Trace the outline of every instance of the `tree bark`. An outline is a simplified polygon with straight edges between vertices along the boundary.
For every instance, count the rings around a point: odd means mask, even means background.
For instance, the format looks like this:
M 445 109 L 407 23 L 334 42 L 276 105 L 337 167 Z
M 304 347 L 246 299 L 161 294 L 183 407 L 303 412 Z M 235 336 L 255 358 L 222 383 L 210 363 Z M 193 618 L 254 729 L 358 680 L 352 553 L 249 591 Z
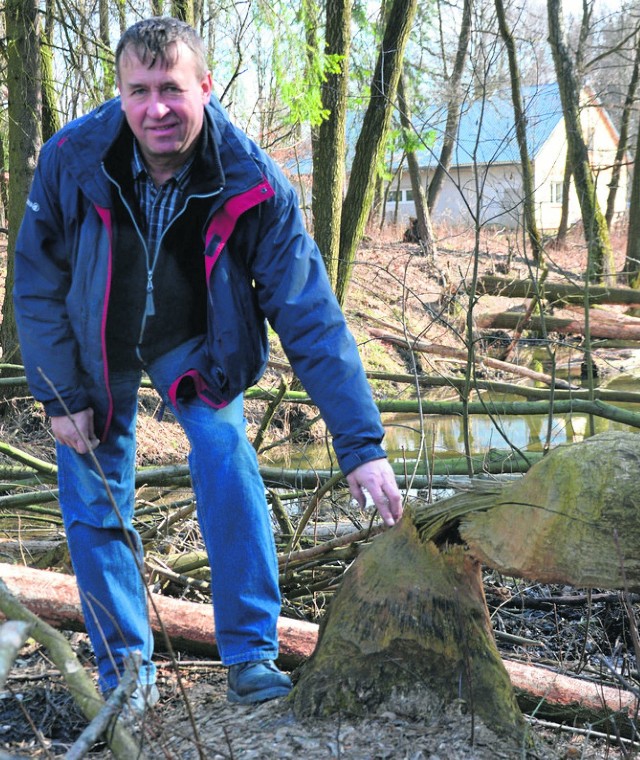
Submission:
M 603 314 L 597 310 L 590 310 L 588 323 L 583 313 L 575 318 L 569 317 L 544 317 L 530 316 L 526 329 L 537 331 L 557 332 L 562 334 L 577 335 L 584 335 L 588 333 L 594 338 L 615 339 L 633 341 L 640 341 L 640 322 L 639 318 Z M 475 318 L 477 327 L 483 329 L 493 328 L 498 329 L 517 329 L 521 323 L 524 315 L 511 312 L 480 314 Z
M 631 77 L 628 85 L 620 123 L 618 146 L 616 150 L 606 208 L 605 217 L 609 229 L 614 218 L 615 206 L 622 166 L 625 162 L 629 138 L 629 129 L 632 113 L 635 108 L 635 98 L 640 72 L 640 31 L 637 30 L 634 62 Z
M 580 119 L 579 90 L 574 71 L 564 37 L 564 26 L 560 0 L 547 0 L 549 37 L 558 83 L 567 137 L 568 153 L 580 205 L 585 238 L 588 250 L 587 276 L 590 281 L 611 279 L 615 274 L 615 265 L 607 225 L 598 203 L 595 185 L 590 165 L 587 147 L 584 140 Z
M 195 16 L 194 9 L 194 0 L 171 0 L 171 15 L 189 24 L 193 25 Z
M 635 307 L 640 307 L 640 295 L 637 290 L 630 288 L 618 288 L 603 286 L 589 286 L 588 290 L 584 287 L 562 282 L 553 282 L 545 281 L 541 288 L 534 280 L 517 280 L 490 275 L 484 275 L 478 279 L 475 291 L 479 294 L 496 295 L 511 298 L 532 298 L 538 295 L 539 290 L 540 298 L 552 304 L 560 302 L 579 304 L 584 304 L 587 294 L 589 303 L 594 304 L 622 304 Z
M 324 716 L 339 713 L 359 716 L 389 709 L 421 719 L 439 713 L 456 700 L 463 700 L 469 712 L 499 733 L 521 741 L 527 731 L 507 673 L 496 649 L 482 587 L 480 566 L 457 546 L 441 552 L 431 541 L 423 541 L 408 515 L 397 527 L 377 538 L 372 546 L 364 550 L 345 577 L 324 619 L 315 653 L 303 667 L 291 699 L 298 716 Z
M 3 352 L 3 361 L 17 364 L 21 362 L 13 301 L 14 256 L 17 233 L 21 223 L 41 144 L 42 101 L 41 96 L 41 61 L 39 30 L 39 3 L 35 0 L 8 0 L 5 7 L 8 55 L 9 131 L 9 160 L 10 170 L 9 189 L 7 270 L 4 284 L 5 290 L 0 331 L 0 342 Z M 6 398 L 14 395 L 12 387 L 2 387 L 2 397 Z
M 418 241 L 422 248 L 424 255 L 433 260 L 436 255 L 436 246 L 425 192 L 420 177 L 420 171 L 416 153 L 410 146 L 415 140 L 413 136 L 413 127 L 410 108 L 405 95 L 404 77 L 401 73 L 398 84 L 398 100 L 401 124 L 406 136 L 406 155 L 416 213 Z
M 356 145 L 347 192 L 343 206 L 340 237 L 340 248 L 336 288 L 336 294 L 340 304 L 344 306 L 356 251 L 364 233 L 371 206 L 375 188 L 375 173 L 379 158 L 382 154 L 394 104 L 396 100 L 397 86 L 405 50 L 416 9 L 417 0 L 394 0 L 389 11 L 381 48 L 372 80 L 370 100 Z
M 460 86 L 467 56 L 472 27 L 472 0 L 464 0 L 462 20 L 458 41 L 458 45 L 453 70 L 448 85 L 449 96 L 447 106 L 447 117 L 440 156 L 428 188 L 427 200 L 429 212 L 433 213 L 445 178 L 448 174 L 457 137 L 460 117 L 462 97 Z
M 0 563 L 0 576 L 11 592 L 23 605 L 40 618 L 53 626 L 69 630 L 84 630 L 84 626 L 78 591 L 74 577 L 57 573 Z M 170 639 L 176 648 L 185 647 L 190 651 L 217 656 L 213 619 L 210 604 L 196 604 L 155 594 L 150 594 L 153 605 L 150 615 L 150 624 L 157 638 L 159 647 L 163 647 L 162 629 L 158 620 L 158 614 Z M 283 665 L 294 665 L 301 657 L 310 656 L 316 641 L 316 626 L 310 623 L 284 618 L 278 618 L 278 634 L 281 641 L 280 658 Z
M 53 2 L 47 2 L 45 27 L 41 36 L 41 49 L 42 93 L 42 142 L 46 141 L 60 129 L 60 120 L 58 100 L 55 89 L 55 80 L 53 70 L 53 64 L 54 56 L 51 41 L 53 37 Z
M 535 197 L 534 174 L 528 149 L 525 106 L 522 99 L 520 73 L 517 59 L 515 41 L 507 23 L 503 0 L 495 0 L 498 23 L 501 35 L 507 49 L 510 77 L 510 81 L 517 141 L 521 160 L 524 223 L 531 248 L 532 257 L 535 262 L 541 262 L 543 254 L 542 238 L 538 229 L 535 214 Z
M 336 287 L 340 241 L 340 229 L 342 213 L 343 192 L 345 183 L 344 168 L 347 144 L 346 139 L 348 64 L 350 42 L 351 0 L 340 0 L 326 4 L 326 33 L 325 53 L 342 56 L 339 73 L 328 73 L 322 85 L 322 108 L 329 110 L 329 116 L 312 133 L 313 180 L 312 209 L 314 224 L 314 238 L 322 255 L 332 286 Z
M 571 162 L 567 153 L 564 169 L 562 188 L 562 199 L 561 214 L 555 242 L 556 246 L 560 246 L 565 245 L 569 227 L 569 206 L 572 176 Z
M 616 589 L 634 592 L 640 591 L 640 557 L 637 550 L 640 540 L 640 494 L 637 487 L 637 472 L 640 459 L 640 436 L 632 432 L 608 431 L 591 437 L 580 443 L 558 446 L 531 468 L 522 479 L 489 487 L 486 494 L 461 494 L 440 502 L 427 518 L 431 521 L 441 518 L 448 531 L 456 520 L 461 538 L 474 558 L 504 574 L 547 583 L 558 583 L 581 587 Z

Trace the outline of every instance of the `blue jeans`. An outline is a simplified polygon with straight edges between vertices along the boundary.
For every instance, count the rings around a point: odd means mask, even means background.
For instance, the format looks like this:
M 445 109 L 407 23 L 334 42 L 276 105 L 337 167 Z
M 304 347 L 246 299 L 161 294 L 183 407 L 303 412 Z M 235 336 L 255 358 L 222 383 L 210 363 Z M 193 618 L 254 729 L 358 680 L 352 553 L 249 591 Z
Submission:
M 116 687 L 128 653 L 138 650 L 142 657 L 140 683 L 154 683 L 153 640 L 148 617 L 146 591 L 142 573 L 142 545 L 133 525 L 135 460 L 135 429 L 140 372 L 114 372 L 111 381 L 114 410 L 109 436 L 94 452 L 118 511 L 113 508 L 105 483 L 90 454 L 80 455 L 69 447 L 57 445 L 60 503 L 72 561 L 80 592 L 85 622 L 97 660 L 100 688 L 104 690 Z M 277 559 L 272 529 L 255 451 L 246 437 L 242 396 L 220 410 L 213 409 L 195 397 L 170 407 L 186 433 L 190 444 L 189 463 L 197 506 L 197 515 L 211 567 L 212 593 L 217 645 L 224 665 L 259 659 L 276 659 L 278 652 L 276 626 L 280 608 Z M 170 404 L 166 394 L 191 346 L 187 344 L 150 363 L 146 370 L 164 401 Z

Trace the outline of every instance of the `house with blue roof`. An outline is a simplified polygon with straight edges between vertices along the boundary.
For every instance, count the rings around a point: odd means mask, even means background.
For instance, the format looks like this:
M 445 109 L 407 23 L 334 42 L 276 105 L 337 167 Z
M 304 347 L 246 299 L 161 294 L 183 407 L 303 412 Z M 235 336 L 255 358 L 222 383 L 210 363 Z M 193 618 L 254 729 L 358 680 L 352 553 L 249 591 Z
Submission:
M 463 105 L 450 169 L 432 215 L 435 224 L 472 225 L 476 220 L 485 225 L 495 225 L 510 229 L 521 227 L 523 215 L 521 166 L 510 91 L 500 91 Z M 567 143 L 558 85 L 554 84 L 523 88 L 523 101 L 526 114 L 529 152 L 534 173 L 535 207 L 539 228 L 544 231 L 556 231 L 560 222 Z M 590 91 L 585 89 L 582 94 L 581 123 L 595 178 L 600 206 L 605 209 L 619 135 L 605 110 Z M 431 136 L 432 144 L 417 152 L 423 185 L 427 187 L 440 156 L 447 113 L 435 110 L 420 119 L 419 134 Z M 408 170 L 401 167 L 391 183 L 385 209 L 386 219 L 406 223 L 415 213 Z M 627 208 L 629 175 L 626 166 L 622 169 L 616 200 L 616 217 L 623 217 Z M 572 182 L 569 200 L 569 224 L 580 221 L 581 217 L 577 194 Z

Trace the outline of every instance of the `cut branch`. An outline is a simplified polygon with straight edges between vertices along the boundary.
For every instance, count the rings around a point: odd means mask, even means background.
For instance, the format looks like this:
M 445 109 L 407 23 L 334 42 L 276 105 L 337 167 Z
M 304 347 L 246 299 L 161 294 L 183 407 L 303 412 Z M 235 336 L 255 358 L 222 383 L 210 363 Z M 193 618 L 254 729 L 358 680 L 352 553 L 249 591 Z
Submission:
M 49 655 L 63 677 L 74 700 L 87 718 L 91 720 L 97 715 L 104 703 L 92 680 L 80 663 L 66 638 L 37 615 L 10 589 L 5 581 L 9 573 L 5 574 L 4 569 L 0 574 L 5 580 L 0 580 L 0 609 L 5 616 L 28 623 L 32 637 L 46 648 Z M 130 760 L 135 757 L 144 760 L 145 755 L 134 739 L 119 721 L 107 738 L 111 750 L 116 760 Z M 45 571 L 31 571 L 39 574 Z M 48 572 L 48 577 L 56 574 Z M 44 593 L 41 588 L 38 593 Z
M 428 343 L 421 340 L 414 340 L 408 341 L 396 335 L 384 332 L 375 328 L 370 328 L 371 334 L 380 339 L 393 344 L 398 345 L 413 351 L 451 358 L 466 361 L 470 359 L 467 351 L 437 344 Z M 553 378 L 548 374 L 537 372 L 521 366 L 484 356 L 475 355 L 475 363 L 520 376 L 526 377 L 532 380 L 561 388 L 571 388 L 576 386 L 561 379 Z
M 584 286 L 571 284 L 546 281 L 542 287 L 533 280 L 516 280 L 489 275 L 478 278 L 476 290 L 477 294 L 495 295 L 511 298 L 536 298 L 539 293 L 540 298 L 551 303 L 561 302 L 582 304 L 587 300 L 592 304 L 624 304 L 630 306 L 640 306 L 640 294 L 637 290 L 630 288 L 619 288 L 591 285 L 587 290 Z
M 588 331 L 592 338 L 615 339 L 634 341 L 640 341 L 640 319 L 618 315 L 607 314 L 596 310 L 590 310 L 588 322 L 583 316 L 569 317 L 557 317 L 545 316 L 544 319 L 534 316 L 528 318 L 527 329 L 537 331 L 556 332 L 567 335 L 585 335 Z M 504 312 L 496 314 L 481 314 L 477 316 L 476 323 L 480 329 L 519 329 L 523 319 L 523 314 L 511 312 Z

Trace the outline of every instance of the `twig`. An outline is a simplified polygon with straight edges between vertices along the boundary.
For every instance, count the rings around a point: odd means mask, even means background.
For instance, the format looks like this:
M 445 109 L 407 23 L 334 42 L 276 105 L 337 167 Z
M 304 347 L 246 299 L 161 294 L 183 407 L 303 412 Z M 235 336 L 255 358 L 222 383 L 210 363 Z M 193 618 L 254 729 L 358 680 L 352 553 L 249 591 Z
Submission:
M 114 498 L 108 481 L 91 445 L 83 432 L 79 430 L 67 406 L 55 386 L 41 368 L 39 368 L 40 373 L 45 381 L 49 386 L 82 440 L 102 480 L 106 494 L 123 531 L 124 537 L 131 552 L 138 571 L 144 584 L 149 604 L 156 618 L 172 662 L 175 666 L 176 680 L 182 696 L 189 720 L 196 742 L 199 757 L 204 760 L 199 739 L 199 734 L 192 708 L 187 696 L 183 682 L 180 676 L 179 668 L 171 642 L 145 579 L 144 574 L 144 566 L 138 556 L 117 504 Z M 132 757 L 130 752 L 128 760 Z
M 287 552 L 278 556 L 278 562 L 280 566 L 286 566 L 288 569 L 292 564 L 297 564 L 330 552 L 334 549 L 339 548 L 357 542 L 369 540 L 385 530 L 385 525 L 372 528 L 368 528 L 341 536 L 305 550 L 301 550 L 293 553 Z
M 65 760 L 80 760 L 87 755 L 123 708 L 127 700 L 136 688 L 138 668 L 132 667 L 127 669 L 116 688 L 112 693 L 103 707 L 85 728 L 65 755 Z
M 19 651 L 26 641 L 30 634 L 31 627 L 29 623 L 22 621 L 10 620 L 0 626 L 0 689 L 4 686 L 10 670 Z
M 91 679 L 85 671 L 65 637 L 26 608 L 12 595 L 4 582 L 0 578 L 0 609 L 9 618 L 29 623 L 31 627 L 31 636 L 46 648 L 52 660 L 60 671 L 74 699 L 89 721 L 98 713 L 102 700 Z M 143 757 L 133 737 L 123 726 L 117 724 L 107 740 L 114 757 L 120 760 L 130 760 Z

